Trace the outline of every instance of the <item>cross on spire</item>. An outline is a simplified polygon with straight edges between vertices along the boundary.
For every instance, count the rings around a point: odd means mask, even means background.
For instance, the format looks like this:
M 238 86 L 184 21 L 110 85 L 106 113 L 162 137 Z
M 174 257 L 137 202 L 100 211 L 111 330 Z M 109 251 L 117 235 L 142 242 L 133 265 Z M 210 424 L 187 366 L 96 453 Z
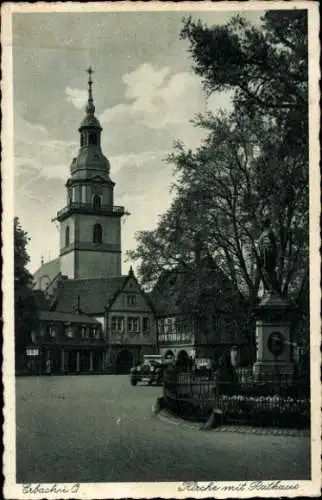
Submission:
M 91 67 L 91 65 L 86 71 L 89 75 L 89 83 L 92 83 L 91 75 L 95 72 L 94 71 Z

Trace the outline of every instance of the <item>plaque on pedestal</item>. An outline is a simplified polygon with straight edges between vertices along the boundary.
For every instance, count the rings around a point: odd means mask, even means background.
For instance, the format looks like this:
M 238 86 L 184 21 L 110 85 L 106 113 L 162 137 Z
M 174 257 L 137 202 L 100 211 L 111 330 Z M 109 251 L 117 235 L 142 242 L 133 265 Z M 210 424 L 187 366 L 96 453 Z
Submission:
M 260 303 L 255 309 L 256 319 L 256 361 L 253 367 L 254 377 L 257 379 L 278 381 L 281 377 L 285 380 L 287 378 L 292 379 L 294 370 L 294 365 L 292 355 L 291 322 L 294 309 L 288 301 L 275 292 L 271 292 L 264 295 Z

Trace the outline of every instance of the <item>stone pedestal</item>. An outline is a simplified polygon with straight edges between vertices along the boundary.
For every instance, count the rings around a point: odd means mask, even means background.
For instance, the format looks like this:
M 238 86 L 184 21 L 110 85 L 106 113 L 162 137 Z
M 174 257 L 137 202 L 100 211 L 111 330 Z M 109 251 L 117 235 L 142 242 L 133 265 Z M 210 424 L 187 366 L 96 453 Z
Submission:
M 292 379 L 294 368 L 292 352 L 291 325 L 291 318 L 294 311 L 289 302 L 278 295 L 279 294 L 265 294 L 256 310 L 256 361 L 253 367 L 253 372 L 255 379 L 265 379 L 273 381 L 285 380 L 287 378 Z

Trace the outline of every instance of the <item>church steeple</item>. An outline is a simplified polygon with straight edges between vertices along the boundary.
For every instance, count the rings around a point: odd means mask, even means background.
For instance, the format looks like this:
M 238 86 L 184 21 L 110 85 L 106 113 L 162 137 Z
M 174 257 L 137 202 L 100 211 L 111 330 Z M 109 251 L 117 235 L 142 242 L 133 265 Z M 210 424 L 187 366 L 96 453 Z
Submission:
M 89 73 L 88 86 L 88 102 L 86 107 L 86 111 L 87 115 L 94 115 L 95 111 L 95 106 L 93 101 L 92 90 L 92 86 L 93 82 L 91 77 L 94 71 L 93 71 L 91 67 L 89 67 L 87 71 L 88 75 Z
M 92 77 L 93 71 L 90 66 L 87 71 L 88 75 L 88 100 L 85 109 L 85 115 L 79 128 L 80 138 L 80 148 L 77 157 L 74 158 L 71 167 L 71 177 L 69 182 L 76 179 L 89 180 L 99 176 L 104 182 L 113 183 L 109 177 L 110 167 L 109 161 L 102 152 L 101 147 L 101 138 L 102 128 L 99 121 L 95 115 L 95 108 L 92 89 L 93 83 Z
M 92 77 L 93 70 L 90 66 L 87 71 L 88 75 L 88 99 L 85 109 L 85 115 L 79 128 L 80 138 L 80 145 L 78 153 L 71 163 L 69 178 L 66 183 L 67 193 L 67 205 L 57 212 L 57 219 L 60 223 L 61 244 L 60 249 L 60 261 L 61 273 L 73 279 L 117 276 L 121 274 L 121 235 L 120 220 L 124 213 L 124 207 L 114 206 L 114 184 L 110 178 L 110 163 L 101 150 L 101 138 L 102 128 L 95 114 L 95 108 L 92 89 L 93 84 Z

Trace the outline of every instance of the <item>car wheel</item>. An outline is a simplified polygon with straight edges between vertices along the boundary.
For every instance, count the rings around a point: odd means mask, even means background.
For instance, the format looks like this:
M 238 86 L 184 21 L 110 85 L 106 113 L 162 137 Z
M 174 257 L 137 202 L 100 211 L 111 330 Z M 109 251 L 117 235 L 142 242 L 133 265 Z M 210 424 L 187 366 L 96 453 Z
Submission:
M 131 378 L 131 384 L 132 386 L 136 386 L 137 384 L 137 379 Z

